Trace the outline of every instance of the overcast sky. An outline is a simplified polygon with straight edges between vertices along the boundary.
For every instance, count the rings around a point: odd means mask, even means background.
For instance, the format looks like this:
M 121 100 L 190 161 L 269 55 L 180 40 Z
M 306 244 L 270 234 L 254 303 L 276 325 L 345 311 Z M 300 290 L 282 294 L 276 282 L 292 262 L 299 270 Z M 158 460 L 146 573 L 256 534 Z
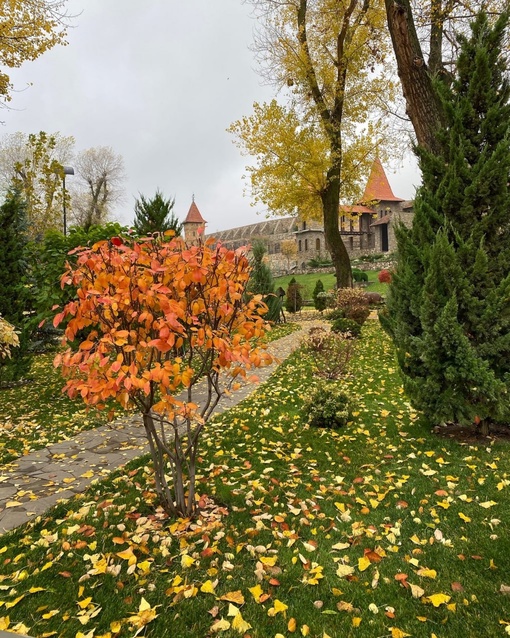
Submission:
M 241 156 L 225 129 L 235 120 L 251 113 L 253 102 L 272 99 L 274 90 L 261 84 L 250 49 L 254 25 L 249 6 L 237 0 L 68 0 L 69 12 L 76 15 L 69 33 L 68 47 L 58 47 L 10 74 L 16 89 L 9 111 L 2 110 L 0 134 L 43 131 L 75 136 L 77 152 L 95 146 L 110 146 L 123 157 L 126 171 L 126 198 L 116 209 L 116 218 L 126 224 L 132 222 L 134 201 L 140 192 L 150 198 L 158 187 L 166 197 L 175 197 L 175 212 L 181 220 L 187 214 L 193 194 L 210 232 L 261 221 L 266 211 L 251 206 L 249 197 L 243 195 L 243 174 L 247 159 Z M 418 179 L 416 168 L 406 165 L 386 170 L 395 195 L 412 199 Z

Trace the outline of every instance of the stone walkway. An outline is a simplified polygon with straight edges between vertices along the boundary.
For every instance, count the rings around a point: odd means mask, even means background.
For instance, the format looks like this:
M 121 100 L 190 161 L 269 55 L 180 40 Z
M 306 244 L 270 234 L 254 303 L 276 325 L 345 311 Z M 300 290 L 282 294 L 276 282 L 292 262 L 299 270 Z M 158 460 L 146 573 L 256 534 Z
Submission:
M 24 456 L 9 464 L 8 468 L 0 469 L 0 535 L 38 516 L 61 500 L 72 498 L 75 494 L 84 492 L 93 480 L 103 478 L 132 459 L 148 452 L 141 417 L 133 416 L 119 419 L 107 425 L 83 432 L 74 438 L 55 444 Z M 301 330 L 269 344 L 268 350 L 280 363 L 300 344 L 302 336 L 312 326 L 321 323 L 317 321 L 301 322 Z M 227 398 L 222 398 L 214 413 L 220 413 L 237 404 L 257 388 L 257 384 L 247 384 Z M 275 369 L 278 362 L 255 371 L 261 382 L 265 381 Z

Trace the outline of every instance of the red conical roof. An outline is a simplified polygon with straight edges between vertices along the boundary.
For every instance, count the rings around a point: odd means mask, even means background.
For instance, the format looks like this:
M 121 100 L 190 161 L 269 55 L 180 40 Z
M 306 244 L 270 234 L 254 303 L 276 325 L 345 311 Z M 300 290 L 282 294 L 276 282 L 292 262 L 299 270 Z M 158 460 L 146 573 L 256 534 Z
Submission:
M 193 223 L 204 224 L 207 222 L 203 218 L 194 200 L 193 200 L 186 218 L 183 223 Z
M 359 203 L 367 203 L 373 201 L 392 201 L 399 202 L 404 200 L 395 196 L 393 193 L 385 172 L 379 158 L 376 158 L 373 163 L 370 175 L 362 198 Z

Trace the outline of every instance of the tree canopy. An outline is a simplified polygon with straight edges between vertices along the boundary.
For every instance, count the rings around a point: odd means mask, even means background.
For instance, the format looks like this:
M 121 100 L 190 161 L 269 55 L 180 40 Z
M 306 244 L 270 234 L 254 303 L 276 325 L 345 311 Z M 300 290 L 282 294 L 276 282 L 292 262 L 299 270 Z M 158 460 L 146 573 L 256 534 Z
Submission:
M 59 44 L 65 45 L 66 32 L 68 26 L 69 16 L 65 8 L 68 0 L 1 0 L 0 5 L 0 65 L 4 68 L 19 68 L 25 61 L 34 60 L 48 50 Z M 8 74 L 3 69 L 0 73 L 0 95 L 6 103 L 11 99 L 10 93 L 13 88 Z
M 254 113 L 232 124 L 230 129 L 243 152 L 255 158 L 254 164 L 248 167 L 252 192 L 256 200 L 265 204 L 275 214 L 290 214 L 297 208 L 302 217 L 323 219 L 327 244 L 333 258 L 338 286 L 350 286 L 352 281 L 349 258 L 338 228 L 338 213 L 340 200 L 352 201 L 359 194 L 360 180 L 373 159 L 375 147 L 387 134 L 384 120 L 369 118 L 392 98 L 394 86 L 383 67 L 390 43 L 384 36 L 385 16 L 383 3 L 378 0 L 362 3 L 355 0 L 293 0 L 286 2 L 254 0 L 253 4 L 262 26 L 255 45 L 263 76 L 278 88 L 286 87 L 281 100 L 254 106 Z

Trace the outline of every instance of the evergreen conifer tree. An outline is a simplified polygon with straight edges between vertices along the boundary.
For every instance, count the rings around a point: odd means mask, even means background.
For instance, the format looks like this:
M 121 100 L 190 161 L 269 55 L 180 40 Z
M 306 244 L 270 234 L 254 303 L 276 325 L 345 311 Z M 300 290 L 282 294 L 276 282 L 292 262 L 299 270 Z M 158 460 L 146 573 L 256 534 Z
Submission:
M 250 279 L 248 286 L 248 291 L 253 294 L 258 294 L 267 295 L 273 293 L 274 289 L 274 282 L 271 270 L 268 264 L 263 261 L 267 250 L 265 243 L 261 240 L 254 240 L 252 247 L 252 269 Z
M 301 292 L 302 287 L 296 280 L 293 276 L 288 285 L 286 296 L 285 306 L 288 312 L 295 313 L 300 311 L 303 305 L 303 300 Z
M 0 360 L 0 386 L 17 380 L 28 371 L 30 364 L 29 348 L 30 344 L 29 308 L 28 289 L 26 285 L 26 277 L 27 265 L 26 261 L 27 231 L 26 206 L 18 191 L 8 192 L 5 202 L 0 207 L 0 312 L 2 317 L 15 327 L 18 333 L 20 342 L 19 347 L 11 349 L 11 358 Z
M 315 309 L 321 312 L 326 308 L 327 302 L 325 296 L 319 296 L 319 294 L 324 292 L 324 286 L 322 280 L 318 279 L 315 286 L 312 294 L 314 302 Z
M 181 235 L 182 229 L 182 225 L 175 216 L 173 210 L 175 199 L 165 199 L 160 191 L 157 189 L 155 196 L 150 199 L 141 194 L 135 203 L 135 214 L 134 227 L 138 235 L 141 237 L 158 232 L 162 233 L 169 230 L 174 230 L 177 237 Z
M 501 45 L 508 25 L 508 14 L 502 15 L 492 27 L 482 12 L 472 24 L 470 37 L 459 36 L 461 48 L 455 78 L 451 86 L 437 85 L 448 117 L 447 126 L 437 135 L 441 153 L 434 155 L 419 147 L 418 154 L 424 180 L 414 203 L 415 215 L 412 229 L 401 227 L 397 231 L 398 263 L 389 291 L 386 316 L 381 320 L 393 337 L 406 391 L 414 406 L 423 411 L 433 423 L 450 422 L 481 425 L 485 432 L 491 422 L 510 422 L 510 111 L 507 66 Z

